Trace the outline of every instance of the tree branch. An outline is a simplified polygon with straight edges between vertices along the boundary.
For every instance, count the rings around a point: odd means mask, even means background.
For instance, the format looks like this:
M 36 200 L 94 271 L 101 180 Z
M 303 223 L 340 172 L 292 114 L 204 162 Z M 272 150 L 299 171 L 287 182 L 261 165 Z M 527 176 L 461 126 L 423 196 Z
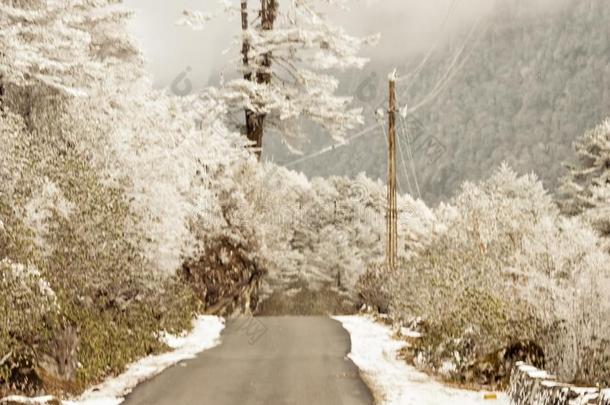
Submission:
M 0 366 L 1 366 L 6 362 L 12 357 L 12 351 L 9 352 L 9 353 L 5 355 L 1 360 L 0 358 Z

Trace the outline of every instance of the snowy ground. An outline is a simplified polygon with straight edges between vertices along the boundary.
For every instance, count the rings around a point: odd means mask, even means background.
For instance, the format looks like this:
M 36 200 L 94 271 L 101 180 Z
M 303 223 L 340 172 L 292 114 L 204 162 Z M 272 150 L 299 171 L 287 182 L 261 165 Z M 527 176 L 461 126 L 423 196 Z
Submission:
M 396 357 L 397 353 L 406 343 L 392 339 L 393 333 L 389 327 L 382 325 L 367 317 L 359 316 L 347 316 L 343 317 L 335 317 L 351 335 L 352 347 L 349 357 L 360 369 L 363 377 L 371 387 L 379 401 L 379 405 L 430 405 L 449 404 L 453 405 L 494 404 L 508 405 L 510 400 L 503 394 L 499 394 L 495 400 L 486 400 L 484 396 L 487 393 L 462 390 L 447 387 L 433 380 Z
M 138 384 L 155 376 L 171 366 L 181 361 L 196 357 L 201 352 L 220 344 L 220 334 L 224 327 L 224 320 L 218 317 L 206 316 L 201 316 L 193 321 L 193 329 L 190 333 L 183 336 L 174 336 L 167 334 L 160 338 L 174 350 L 158 355 L 149 356 L 132 363 L 123 374 L 109 379 L 98 386 L 91 388 L 77 399 L 70 401 L 63 401 L 63 405 L 119 405 L 124 399 Z M 8 402 L 12 400 L 18 403 L 36 405 L 45 403 L 53 397 L 27 398 L 14 396 L 2 399 Z

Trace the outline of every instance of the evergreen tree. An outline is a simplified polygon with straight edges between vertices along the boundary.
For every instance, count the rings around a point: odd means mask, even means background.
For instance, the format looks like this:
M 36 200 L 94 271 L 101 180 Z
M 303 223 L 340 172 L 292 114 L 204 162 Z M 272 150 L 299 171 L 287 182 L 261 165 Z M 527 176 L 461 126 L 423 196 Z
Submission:
M 578 160 L 577 165 L 568 165 L 569 173 L 564 179 L 562 190 L 563 194 L 561 204 L 563 211 L 574 216 L 582 214 L 604 235 L 610 236 L 610 119 L 606 119 L 602 124 L 584 134 L 574 145 Z
M 255 146 L 261 147 L 264 129 L 274 130 L 283 136 L 283 142 L 289 147 L 295 146 L 293 141 L 301 136 L 302 117 L 321 126 L 335 139 L 340 141 L 348 130 L 363 122 L 361 111 L 350 107 L 351 98 L 337 96 L 338 80 L 328 73 L 332 69 L 362 68 L 368 60 L 358 56 L 361 46 L 374 40 L 374 38 L 361 39 L 348 35 L 342 28 L 332 25 L 316 6 L 321 1 L 313 0 L 292 0 L 280 3 L 276 0 L 261 0 L 261 8 L 256 19 L 248 17 L 254 15 L 243 0 L 241 8 L 227 8 L 242 13 L 242 77 L 228 81 L 221 89 L 209 89 L 210 96 L 224 100 L 232 112 L 246 111 L 246 124 L 248 136 Z M 211 16 L 196 12 L 185 12 L 184 24 L 199 28 Z M 331 0 L 324 3 L 338 4 L 343 2 Z

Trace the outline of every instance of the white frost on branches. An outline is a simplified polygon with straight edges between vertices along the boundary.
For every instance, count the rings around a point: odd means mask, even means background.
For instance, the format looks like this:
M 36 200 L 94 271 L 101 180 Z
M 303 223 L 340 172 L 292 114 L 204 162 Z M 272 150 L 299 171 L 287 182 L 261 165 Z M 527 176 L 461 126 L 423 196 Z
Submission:
M 203 12 L 195 10 L 184 10 L 181 18 L 177 21 L 177 25 L 189 27 L 196 31 L 203 30 L 205 27 L 206 23 L 224 13 L 231 15 L 238 12 L 239 8 L 238 6 L 234 5 L 228 0 L 219 0 L 221 7 L 219 11 L 213 12 Z
M 146 257 L 164 273 L 170 274 L 181 265 L 181 260 L 191 254 L 195 246 L 194 236 L 190 228 L 191 221 L 198 216 L 211 220 L 215 214 L 216 189 L 211 188 L 212 176 L 218 171 L 248 157 L 244 138 L 228 131 L 219 118 L 225 110 L 223 106 L 213 100 L 205 100 L 197 97 L 179 98 L 149 92 L 124 102 L 117 101 L 113 104 L 121 107 L 117 110 L 110 109 L 109 155 L 112 160 L 108 166 L 108 174 L 115 184 L 126 184 L 126 193 L 141 220 L 142 231 L 147 235 Z M 197 110 L 207 111 L 204 115 L 195 115 L 193 107 Z
M 108 78 L 107 68 L 111 65 L 117 68 L 121 62 L 131 61 L 139 63 L 139 53 L 126 34 L 122 26 L 125 20 L 130 14 L 114 1 L 110 0 L 85 1 L 81 0 L 0 0 L 0 82 L 21 87 L 36 85 L 48 86 L 68 95 L 83 96 L 92 84 Z
M 25 205 L 24 222 L 34 232 L 34 243 L 43 251 L 48 255 L 52 252 L 48 251 L 48 246 L 45 242 L 46 235 L 48 234 L 48 225 L 53 215 L 57 215 L 63 219 L 67 219 L 75 208 L 73 204 L 65 198 L 62 192 L 55 183 L 44 177 L 39 188 Z
M 259 23 L 242 32 L 242 41 L 248 44 L 248 65 L 240 68 L 240 73 L 253 75 L 251 81 L 241 77 L 227 82 L 222 89 L 209 90 L 215 97 L 225 101 L 231 112 L 238 113 L 246 109 L 265 116 L 265 126 L 279 133 L 290 148 L 293 141 L 302 137 L 301 125 L 304 119 L 317 123 L 337 141 L 341 141 L 347 131 L 363 123 L 360 109 L 350 108 L 352 98 L 337 96 L 338 81 L 327 72 L 332 69 L 339 70 L 363 67 L 369 60 L 358 55 L 362 46 L 375 42 L 376 37 L 360 39 L 349 35 L 341 28 L 333 25 L 316 8 L 317 0 L 293 0 L 279 4 L 273 29 L 265 31 Z M 189 12 L 192 18 L 183 24 L 199 27 L 201 21 L 212 16 Z M 257 75 L 271 75 L 270 83 L 257 79 Z M 345 1 L 326 1 L 327 4 L 343 6 Z M 251 16 L 256 14 L 249 10 Z
M 54 310 L 57 305 L 55 292 L 53 291 L 48 282 L 37 268 L 31 265 L 25 265 L 20 263 L 16 263 L 7 258 L 0 260 L 0 276 L 1 274 L 0 284 L 13 289 L 13 293 L 21 293 L 21 298 L 28 295 L 36 297 L 41 301 L 45 301 L 45 305 L 42 306 L 45 311 Z
M 578 164 L 569 166 L 570 173 L 564 178 L 562 207 L 568 214 L 582 214 L 586 220 L 593 224 L 596 229 L 604 235 L 610 235 L 610 118 L 605 121 L 592 130 L 585 133 L 574 145 L 578 159 Z

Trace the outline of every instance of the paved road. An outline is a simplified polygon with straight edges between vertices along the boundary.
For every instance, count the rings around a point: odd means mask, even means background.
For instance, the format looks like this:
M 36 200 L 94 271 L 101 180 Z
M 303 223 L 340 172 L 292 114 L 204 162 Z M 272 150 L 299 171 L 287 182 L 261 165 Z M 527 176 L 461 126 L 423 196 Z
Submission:
M 370 391 L 360 378 L 358 369 L 346 356 L 350 350 L 350 336 L 337 321 L 324 317 L 262 317 L 229 322 L 222 336 L 222 344 L 201 354 L 198 358 L 178 365 L 136 388 L 123 404 L 130 405 L 373 405 L 373 400 Z

